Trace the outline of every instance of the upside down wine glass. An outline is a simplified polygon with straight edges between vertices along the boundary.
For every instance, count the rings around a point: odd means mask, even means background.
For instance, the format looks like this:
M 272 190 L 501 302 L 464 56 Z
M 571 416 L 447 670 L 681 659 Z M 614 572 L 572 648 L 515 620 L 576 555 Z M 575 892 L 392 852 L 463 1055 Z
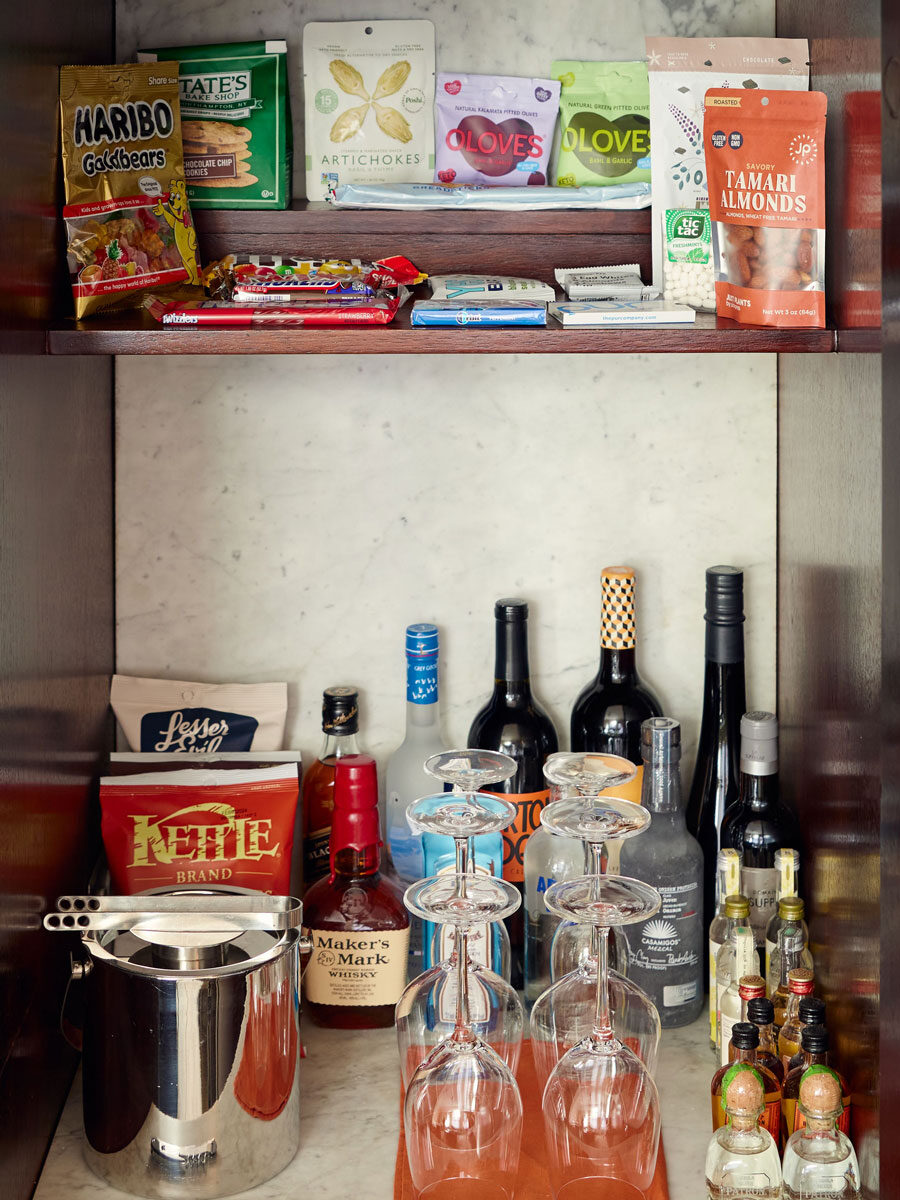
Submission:
M 627 877 L 595 875 L 552 885 L 545 898 L 549 909 L 564 919 L 592 925 L 598 932 L 598 969 L 595 982 L 595 1001 L 590 1032 L 559 1059 L 548 1077 L 542 1103 L 551 1185 L 555 1200 L 577 1195 L 580 1200 L 641 1200 L 651 1184 L 655 1170 L 660 1131 L 659 1099 L 651 1073 L 638 1056 L 616 1036 L 611 1022 L 608 967 L 608 937 L 610 928 L 648 919 L 662 906 L 658 891 L 641 882 Z
M 423 880 L 408 889 L 404 900 L 410 911 L 426 920 L 456 925 L 456 1010 L 452 1033 L 436 1045 L 416 1068 L 408 1085 L 404 1106 L 404 1123 L 411 1177 L 420 1200 L 465 1200 L 475 1183 L 486 1200 L 512 1200 L 521 1141 L 522 1101 L 511 1067 L 478 1035 L 470 1020 L 468 933 L 471 926 L 500 920 L 514 912 L 520 903 L 519 893 L 510 883 L 493 877 L 458 873 Z
M 556 785 L 578 786 L 583 793 L 576 798 L 567 798 L 548 805 L 541 815 L 542 824 L 553 834 L 583 839 L 596 877 L 601 878 L 603 844 L 640 834 L 650 822 L 650 814 L 640 805 L 597 794 L 615 769 L 620 773 L 613 787 L 633 776 L 634 764 L 615 756 L 594 754 L 562 754 L 549 758 L 545 770 L 549 779 Z M 590 954 L 584 954 L 583 925 L 566 920 L 557 927 L 555 952 L 561 943 L 569 950 L 573 968 L 558 978 L 538 997 L 531 1014 L 532 1051 L 539 1083 L 543 1087 L 556 1063 L 570 1049 L 591 1033 L 598 973 L 599 931 L 590 929 Z M 612 1023 L 618 1037 L 640 1057 L 652 1074 L 655 1070 L 662 1027 L 653 1001 L 634 982 L 615 971 L 609 971 L 608 992 Z M 586 770 L 584 759 L 605 761 L 605 776 L 595 761 Z
M 432 1047 L 451 1035 L 456 1025 L 460 935 L 457 922 L 451 921 L 454 935 L 451 954 L 409 983 L 398 1001 L 395 1018 L 403 1082 L 408 1084 L 414 1070 Z M 516 807 L 503 797 L 473 792 L 462 795 L 443 793 L 418 800 L 410 805 L 407 816 L 411 827 L 417 833 L 431 832 L 451 836 L 455 843 L 456 873 L 436 877 L 451 882 L 450 898 L 472 899 L 475 881 L 491 878 L 472 873 L 469 837 L 499 831 L 515 820 Z M 489 918 L 482 922 L 473 921 L 466 934 L 466 965 L 468 976 L 468 1022 L 477 1035 L 503 1058 L 513 1072 L 517 1069 L 525 1014 L 520 998 L 507 981 L 490 969 L 492 934 Z M 509 757 L 495 754 L 491 757 L 505 761 L 493 764 L 493 772 L 516 767 Z M 425 897 L 440 895 L 441 912 L 448 899 L 446 887 L 440 892 L 426 889 Z M 477 939 L 482 951 L 477 957 L 472 952 L 472 941 Z M 418 897 L 417 889 L 432 881 L 424 881 L 406 894 Z M 496 772 L 488 782 L 499 781 Z M 487 771 L 487 764 L 481 763 L 481 772 Z M 427 920 L 438 921 L 434 912 Z M 475 751 L 481 759 L 487 752 Z M 470 752 L 451 752 L 459 756 Z

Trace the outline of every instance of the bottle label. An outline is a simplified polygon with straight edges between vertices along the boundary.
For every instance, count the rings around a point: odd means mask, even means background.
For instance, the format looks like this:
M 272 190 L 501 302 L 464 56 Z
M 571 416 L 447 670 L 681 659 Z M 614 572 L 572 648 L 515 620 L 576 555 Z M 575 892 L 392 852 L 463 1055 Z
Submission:
M 635 647 L 635 572 L 628 567 L 619 570 L 603 571 L 601 575 L 601 647 L 611 649 L 629 649 Z
M 675 1007 L 690 1003 L 696 999 L 699 991 L 699 982 L 696 980 L 681 984 L 663 986 L 663 1002 L 665 1007 Z
M 657 887 L 663 902 L 659 914 L 638 926 L 636 933 L 629 937 L 630 967 L 639 972 L 665 973 L 676 969 L 697 968 L 700 961 L 698 931 L 696 927 L 700 921 L 700 883 L 695 880 L 685 884 Z M 665 987 L 664 992 L 664 1005 L 687 1003 L 699 993 L 700 983 L 699 977 L 689 983 L 690 994 L 679 1000 L 665 998 L 668 992 L 673 996 L 684 987 Z
M 438 700 L 438 656 L 436 652 L 432 654 L 424 654 L 420 656 L 407 655 L 407 702 L 422 705 L 436 704 Z
M 743 867 L 741 875 L 743 892 L 748 898 L 750 905 L 750 924 L 753 930 L 757 947 L 762 947 L 765 943 L 765 933 L 769 921 L 776 911 L 779 874 L 776 868 L 759 868 Z
M 722 944 L 709 938 L 709 1001 L 710 1035 L 713 1044 L 717 1044 L 717 989 L 716 966 L 716 957 Z
M 313 831 L 306 836 L 304 840 L 303 880 L 305 889 L 318 880 L 327 876 L 330 872 L 330 856 L 329 847 L 331 828 L 325 828 Z
M 740 1015 L 734 1016 L 720 1010 L 718 1018 L 719 1028 L 721 1034 L 720 1055 L 720 1065 L 727 1065 L 729 1061 L 729 1050 L 732 1032 L 734 1025 L 740 1022 Z
M 545 790 L 529 793 L 495 793 L 516 804 L 517 814 L 513 824 L 503 831 L 504 854 L 502 872 L 503 879 L 515 883 L 524 883 L 524 858 L 525 848 L 529 837 L 540 825 L 540 814 L 549 798 L 549 790 Z
M 772 956 L 777 948 L 776 943 L 767 938 L 765 944 L 765 966 L 764 975 L 768 983 L 771 984 L 770 975 L 771 970 Z M 774 984 L 770 989 L 770 993 L 776 987 L 779 981 L 775 979 Z
M 409 928 L 402 929 L 361 931 L 305 929 L 313 943 L 309 963 L 303 978 L 306 998 L 313 1003 L 343 1006 L 378 1006 L 396 1003 L 405 987 L 406 980 Z

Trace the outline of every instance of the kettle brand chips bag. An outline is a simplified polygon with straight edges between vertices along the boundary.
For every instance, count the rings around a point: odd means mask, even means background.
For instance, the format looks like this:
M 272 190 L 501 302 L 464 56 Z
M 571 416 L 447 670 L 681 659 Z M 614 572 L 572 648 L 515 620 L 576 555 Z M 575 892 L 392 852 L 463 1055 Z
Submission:
M 560 102 L 561 132 L 555 172 L 557 186 L 607 185 L 650 181 L 650 146 L 649 87 L 647 67 L 644 62 L 599 62 L 557 61 L 552 64 L 551 73 L 561 84 Z
M 304 26 L 303 43 L 307 195 L 309 200 L 326 200 L 338 186 L 349 183 L 431 182 L 434 163 L 433 115 L 435 58 L 434 26 L 429 20 L 385 20 L 379 21 L 312 22 Z
M 189 209 L 184 175 L 176 63 L 62 67 L 60 73 L 60 104 L 66 205 L 64 209 L 68 260 L 77 318 L 102 309 L 140 307 L 146 291 L 184 282 L 199 283 L 197 240 Z
M 103 840 L 115 892 L 128 896 L 150 888 L 194 884 L 225 883 L 275 894 L 289 894 L 291 858 L 299 790 L 299 767 L 295 764 L 243 770 L 192 769 L 105 777 L 99 781 Z
M 285 209 L 291 201 L 292 130 L 288 96 L 287 49 L 285 41 L 272 40 L 138 51 L 138 62 L 173 60 L 178 62 L 185 170 L 189 198 L 194 208 L 217 209 L 245 208 Z
M 824 267 L 825 225 L 824 141 L 827 99 L 824 93 L 769 90 L 739 91 L 712 89 L 706 92 L 704 134 L 716 273 L 717 314 L 745 323 L 779 327 L 825 327 Z

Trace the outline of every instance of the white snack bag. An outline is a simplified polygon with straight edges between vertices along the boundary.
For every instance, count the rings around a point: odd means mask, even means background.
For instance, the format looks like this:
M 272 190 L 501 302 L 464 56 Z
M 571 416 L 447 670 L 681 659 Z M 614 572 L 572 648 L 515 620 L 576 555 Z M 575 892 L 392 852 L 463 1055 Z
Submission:
M 678 209 L 709 209 L 703 136 L 705 92 L 711 88 L 809 90 L 809 51 L 807 39 L 749 38 L 694 38 L 646 37 L 650 91 L 650 113 L 652 156 L 652 217 L 653 287 L 664 289 L 663 256 L 667 211 Z M 725 129 L 726 136 L 740 136 L 734 130 Z
M 311 200 L 327 200 L 339 186 L 350 183 L 403 183 L 432 181 L 434 168 L 434 121 L 435 45 L 433 22 L 426 20 L 386 20 L 376 21 L 311 22 L 303 28 L 303 64 L 305 93 L 307 198 Z
M 221 685 L 114 675 L 111 682 L 110 703 L 132 751 L 163 753 L 200 753 L 246 751 L 273 751 L 282 749 L 287 709 L 287 686 L 284 682 Z
M 537 280 L 516 277 L 461 275 L 457 276 L 430 276 L 429 281 L 432 299 L 439 300 L 457 300 L 462 299 L 551 301 L 556 298 L 555 287 Z

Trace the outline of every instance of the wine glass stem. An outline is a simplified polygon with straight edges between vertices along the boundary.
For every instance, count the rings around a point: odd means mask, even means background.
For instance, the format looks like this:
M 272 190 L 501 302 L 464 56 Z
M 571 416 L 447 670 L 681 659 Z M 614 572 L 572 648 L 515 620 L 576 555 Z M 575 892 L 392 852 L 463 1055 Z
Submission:
M 466 881 L 465 877 L 468 869 L 469 851 L 469 840 L 467 836 L 454 837 L 455 847 L 457 886 L 457 895 L 461 898 L 466 897 Z
M 599 876 L 604 874 L 603 865 L 603 855 L 604 843 L 600 842 L 592 842 L 590 845 L 592 865 L 592 874 Z
M 456 1033 L 468 1032 L 470 1016 L 468 989 L 468 929 L 458 927 L 456 932 L 457 974 L 457 994 Z
M 614 1036 L 610 1018 L 608 982 L 608 939 L 609 931 L 608 927 L 594 926 L 597 935 L 597 958 L 598 966 L 596 999 L 595 1036 L 605 1040 Z

